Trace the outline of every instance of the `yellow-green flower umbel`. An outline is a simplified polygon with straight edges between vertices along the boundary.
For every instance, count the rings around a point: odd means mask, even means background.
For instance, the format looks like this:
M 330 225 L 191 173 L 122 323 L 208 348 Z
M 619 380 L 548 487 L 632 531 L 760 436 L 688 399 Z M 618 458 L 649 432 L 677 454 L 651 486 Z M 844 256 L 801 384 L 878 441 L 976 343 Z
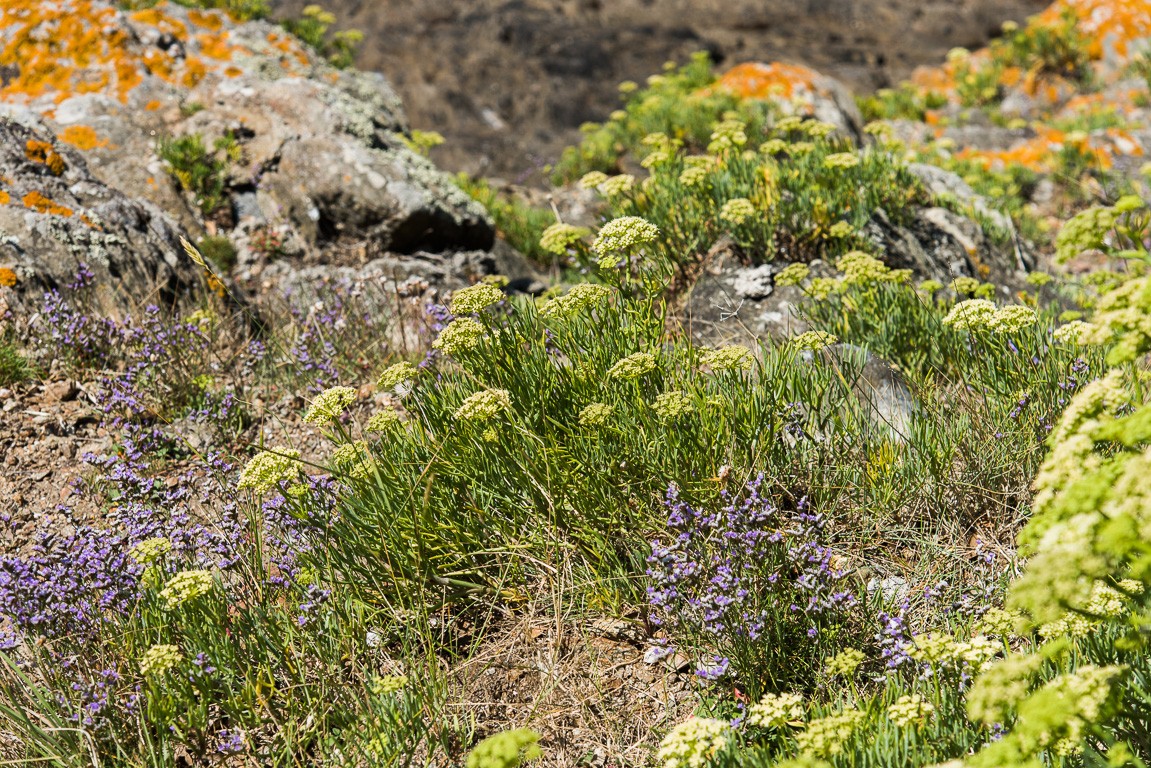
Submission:
M 168 644 L 158 644 L 150 647 L 141 658 L 140 663 L 141 672 L 148 677 L 161 675 L 181 662 L 184 657 L 177 646 Z
M 491 420 L 501 413 L 510 410 L 511 406 L 510 396 L 507 390 L 495 389 L 478 392 L 465 399 L 455 413 L 455 418 L 462 421 L 473 422 L 482 422 Z
M 165 602 L 165 608 L 171 610 L 189 601 L 208 593 L 213 587 L 213 576 L 211 571 L 205 570 L 190 570 L 178 573 L 172 577 L 161 591 L 160 596 Z
M 261 451 L 246 464 L 240 475 L 237 487 L 240 489 L 251 488 L 259 492 L 266 492 L 282 481 L 294 479 L 299 471 L 300 451 L 292 449 L 283 449 L 276 451 Z
M 450 309 L 453 314 L 469 314 L 476 313 L 493 304 L 497 303 L 505 298 L 503 292 L 494 286 L 484 283 L 479 283 L 470 287 L 455 292 L 451 301 Z
M 331 387 L 319 394 L 312 402 L 304 418 L 306 422 L 314 424 L 324 424 L 337 418 L 356 398 L 356 391 L 353 387 Z
M 409 362 L 404 361 L 395 364 L 384 370 L 377 382 L 377 387 L 384 390 L 390 390 L 405 381 L 415 378 L 418 373 L 418 369 Z

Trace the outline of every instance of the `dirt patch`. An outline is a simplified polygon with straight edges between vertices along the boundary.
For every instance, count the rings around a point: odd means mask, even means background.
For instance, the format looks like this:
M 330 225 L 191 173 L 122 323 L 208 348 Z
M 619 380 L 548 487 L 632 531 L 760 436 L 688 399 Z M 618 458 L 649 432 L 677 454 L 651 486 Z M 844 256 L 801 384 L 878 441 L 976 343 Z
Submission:
M 755 60 L 776 60 L 806 65 L 842 80 L 859 93 L 896 84 L 919 65 L 939 63 L 951 47 L 981 48 L 1008 19 L 1019 22 L 1047 5 L 1047 0 L 637 0 L 427 0 L 416 4 L 405 0 L 331 0 L 324 6 L 334 12 L 343 28 L 356 28 L 366 33 L 357 66 L 385 73 L 402 97 L 414 127 L 442 132 L 448 142 L 431 153 L 439 167 L 516 180 L 541 180 L 537 167 L 557 157 L 564 147 L 578 141 L 580 123 L 603 120 L 618 104 L 617 85 L 625 79 L 640 81 L 659 71 L 666 60 L 684 62 L 692 52 L 705 49 L 728 65 Z M 274 1 L 276 14 L 298 13 L 308 0 Z

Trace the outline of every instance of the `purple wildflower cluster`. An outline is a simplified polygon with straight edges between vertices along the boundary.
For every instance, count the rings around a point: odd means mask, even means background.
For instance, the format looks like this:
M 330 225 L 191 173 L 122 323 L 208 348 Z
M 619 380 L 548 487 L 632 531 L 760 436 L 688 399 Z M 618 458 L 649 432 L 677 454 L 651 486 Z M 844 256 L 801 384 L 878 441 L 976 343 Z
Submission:
M 647 573 L 654 583 L 647 589 L 655 623 L 669 625 L 718 653 L 696 671 L 707 679 L 717 679 L 727 674 L 787 677 L 788 656 L 820 640 L 820 628 L 833 626 L 856 601 L 840 584 L 847 574 L 833 567 L 831 553 L 821 542 L 825 519 L 810 512 L 804 499 L 793 513 L 779 510 L 762 490 L 763 475 L 748 485 L 740 498 L 732 498 L 725 490 L 721 495 L 726 504 L 716 513 L 694 508 L 680 499 L 677 486 L 671 484 L 664 503 L 668 513 L 667 524 L 675 538 L 653 542 Z

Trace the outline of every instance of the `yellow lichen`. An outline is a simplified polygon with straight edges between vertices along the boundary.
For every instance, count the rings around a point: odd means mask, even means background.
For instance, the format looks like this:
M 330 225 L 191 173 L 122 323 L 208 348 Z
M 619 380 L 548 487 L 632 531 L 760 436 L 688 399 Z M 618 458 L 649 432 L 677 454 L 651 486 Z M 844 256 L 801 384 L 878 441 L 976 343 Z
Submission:
M 35 210 L 40 213 L 47 214 L 53 214 L 66 217 L 70 217 L 73 213 L 72 209 L 59 205 L 36 190 L 25 194 L 22 200 L 25 207 Z
M 82 150 L 90 150 L 99 147 L 105 147 L 109 145 L 108 139 L 100 139 L 92 127 L 79 125 L 67 127 L 62 133 L 57 134 L 57 138 Z
M 8 268 L 0 268 L 0 286 L 12 287 L 17 283 L 18 279 L 16 273 L 12 270 Z
M 29 160 L 47 165 L 52 174 L 56 176 L 62 175 L 67 168 L 65 161 L 54 149 L 50 143 L 29 139 L 26 144 L 25 155 Z

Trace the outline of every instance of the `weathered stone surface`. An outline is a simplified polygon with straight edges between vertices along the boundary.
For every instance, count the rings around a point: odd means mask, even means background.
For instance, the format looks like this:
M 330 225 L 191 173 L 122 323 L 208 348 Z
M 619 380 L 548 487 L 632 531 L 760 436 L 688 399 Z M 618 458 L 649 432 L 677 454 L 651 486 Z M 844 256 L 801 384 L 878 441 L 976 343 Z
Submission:
M 452 184 L 451 179 L 405 145 L 404 135 L 409 129 L 401 103 L 383 75 L 334 69 L 276 25 L 258 21 L 237 23 L 224 13 L 164 4 L 144 11 L 122 12 L 108 1 L 64 2 L 59 12 L 14 16 L 0 35 L 54 39 L 55 48 L 28 45 L 21 66 L 0 90 L 0 113 L 62 137 L 88 158 L 92 175 L 129 196 L 150 201 L 177 218 L 195 236 L 227 229 L 246 218 L 284 225 L 297 234 L 307 253 L 316 256 L 335 243 L 362 242 L 369 253 L 488 249 L 495 233 L 487 213 Z M 156 148 L 162 137 L 201 134 L 205 146 L 230 133 L 239 142 L 239 157 L 228 169 L 225 208 L 205 214 L 171 177 Z M 99 28 L 107 41 L 99 55 L 74 56 L 67 73 L 46 89 L 34 73 L 77 42 L 68 38 Z M 101 81 L 107 85 L 93 94 L 84 82 Z
M 10 269 L 16 280 L 9 303 L 21 304 L 48 289 L 60 288 L 72 282 L 83 263 L 94 276 L 97 296 L 109 311 L 126 309 L 144 303 L 171 303 L 197 279 L 194 265 L 182 255 L 179 240 L 184 231 L 152 203 L 130 199 L 91 175 L 82 156 L 72 148 L 15 122 L 0 119 L 0 269 Z

